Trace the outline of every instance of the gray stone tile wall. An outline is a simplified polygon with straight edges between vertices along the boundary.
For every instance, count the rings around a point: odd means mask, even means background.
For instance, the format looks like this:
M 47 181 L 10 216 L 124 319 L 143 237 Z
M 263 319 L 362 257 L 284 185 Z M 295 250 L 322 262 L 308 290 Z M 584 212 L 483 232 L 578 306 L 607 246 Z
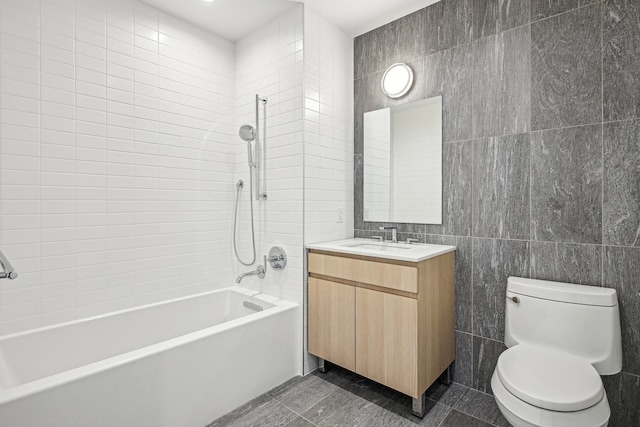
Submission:
M 472 195 L 473 235 L 480 237 L 493 237 L 528 240 L 530 236 L 530 195 L 529 191 L 530 185 L 530 141 L 529 134 L 521 134 L 502 137 L 493 137 L 473 142 L 473 188 Z
M 472 312 L 473 334 L 501 342 L 504 338 L 505 307 L 507 279 L 511 276 L 524 277 L 529 275 L 530 242 L 526 241 L 497 239 L 473 239 L 473 266 L 472 273 L 473 305 Z
M 640 121 L 631 120 L 619 122 L 605 123 L 604 128 L 604 160 L 603 193 L 604 197 L 603 206 L 603 243 L 607 244 L 627 246 L 640 246 L 640 191 L 637 186 L 640 181 Z
M 490 379 L 498 356 L 504 349 L 504 296 L 507 276 L 514 275 L 616 288 L 620 303 L 623 343 L 623 373 L 604 379 L 613 413 L 610 426 L 640 425 L 637 403 L 640 391 L 640 215 L 640 3 L 636 0 L 445 0 L 355 38 L 355 180 L 355 235 L 362 238 L 378 234 L 379 225 L 397 225 L 400 238 L 412 237 L 428 243 L 455 244 L 458 248 L 456 265 L 456 356 L 454 381 L 490 393 Z M 443 225 L 363 222 L 362 199 L 363 113 L 369 111 L 439 95 L 443 96 Z M 396 101 L 385 98 L 379 88 L 381 75 L 391 62 L 408 62 L 416 72 L 417 85 L 404 97 Z
M 579 0 L 531 0 L 531 7 L 532 9 L 531 14 L 534 21 L 545 18 L 565 12 L 578 7 L 579 5 Z
M 636 118 L 640 116 L 640 75 L 632 70 L 640 69 L 640 25 L 638 25 L 638 16 L 640 16 L 640 2 L 629 0 L 606 1 L 604 12 L 603 58 L 604 96 L 604 121 L 609 121 Z
M 531 245 L 531 257 L 530 274 L 531 278 L 546 280 L 551 280 L 595 286 L 600 286 L 602 282 L 601 262 L 602 258 L 602 246 L 552 242 L 533 241 Z
M 602 125 L 593 125 L 533 132 L 531 136 L 531 235 L 534 240 L 602 244 Z
M 532 113 L 531 117 L 533 130 L 549 129 L 602 122 L 602 3 L 595 4 L 536 22 L 531 25 L 531 75 Z
M 474 138 L 523 133 L 529 131 L 531 111 L 530 80 L 531 65 L 530 50 L 531 40 L 530 27 L 527 25 L 478 40 L 473 43 L 473 73 L 472 102 L 473 132 Z
M 530 4 L 529 0 L 473 0 L 473 23 L 472 31 L 474 39 L 478 39 L 528 24 L 530 21 Z

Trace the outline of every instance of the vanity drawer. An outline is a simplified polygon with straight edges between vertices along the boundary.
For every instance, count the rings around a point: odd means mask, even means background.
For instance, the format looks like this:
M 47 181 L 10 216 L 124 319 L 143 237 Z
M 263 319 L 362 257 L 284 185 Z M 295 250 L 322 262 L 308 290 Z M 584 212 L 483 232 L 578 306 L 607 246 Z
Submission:
M 310 252 L 308 260 L 308 267 L 310 273 L 352 281 L 360 283 L 383 287 L 413 293 L 418 293 L 418 269 L 414 267 L 389 263 L 322 254 Z

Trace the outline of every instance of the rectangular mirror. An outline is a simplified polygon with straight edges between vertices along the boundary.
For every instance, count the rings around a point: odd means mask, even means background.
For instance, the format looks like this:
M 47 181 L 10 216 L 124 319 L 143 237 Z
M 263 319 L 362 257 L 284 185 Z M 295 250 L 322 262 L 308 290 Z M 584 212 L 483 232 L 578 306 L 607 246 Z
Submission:
M 365 221 L 432 224 L 442 224 L 442 97 L 439 96 L 423 100 L 365 113 L 364 118 L 364 177 L 363 212 Z

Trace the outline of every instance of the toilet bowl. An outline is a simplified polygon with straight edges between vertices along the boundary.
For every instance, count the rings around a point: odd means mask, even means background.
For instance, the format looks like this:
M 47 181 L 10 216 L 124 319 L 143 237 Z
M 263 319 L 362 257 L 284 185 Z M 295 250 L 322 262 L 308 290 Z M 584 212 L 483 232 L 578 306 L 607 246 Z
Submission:
M 607 425 L 610 415 L 610 409 L 602 381 L 595 368 L 584 359 L 572 355 L 541 347 L 536 347 L 524 344 L 513 347 L 503 352 L 499 359 L 491 381 L 494 396 L 499 408 L 507 420 L 515 427 L 601 427 Z
M 500 355 L 490 383 L 497 405 L 507 420 L 515 427 L 606 427 L 610 417 L 610 407 L 600 375 L 610 375 L 619 372 L 622 366 L 622 354 L 618 303 L 616 291 L 612 289 L 522 278 L 510 277 L 507 284 L 505 319 L 505 344 L 509 348 Z

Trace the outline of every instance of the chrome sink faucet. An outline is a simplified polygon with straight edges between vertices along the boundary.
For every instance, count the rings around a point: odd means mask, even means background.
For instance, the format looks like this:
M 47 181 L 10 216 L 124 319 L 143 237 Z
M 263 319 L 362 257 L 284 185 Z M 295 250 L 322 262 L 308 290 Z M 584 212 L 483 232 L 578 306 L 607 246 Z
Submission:
M 379 227 L 379 230 L 385 231 L 390 230 L 392 231 L 392 237 L 391 242 L 393 243 L 397 243 L 397 227 L 389 226 L 385 226 L 383 227 Z
M 236 283 L 241 283 L 242 279 L 248 276 L 257 276 L 261 279 L 263 279 L 266 275 L 266 256 L 264 256 L 264 265 L 258 265 L 256 269 L 252 271 L 243 273 L 238 276 L 236 280 Z

